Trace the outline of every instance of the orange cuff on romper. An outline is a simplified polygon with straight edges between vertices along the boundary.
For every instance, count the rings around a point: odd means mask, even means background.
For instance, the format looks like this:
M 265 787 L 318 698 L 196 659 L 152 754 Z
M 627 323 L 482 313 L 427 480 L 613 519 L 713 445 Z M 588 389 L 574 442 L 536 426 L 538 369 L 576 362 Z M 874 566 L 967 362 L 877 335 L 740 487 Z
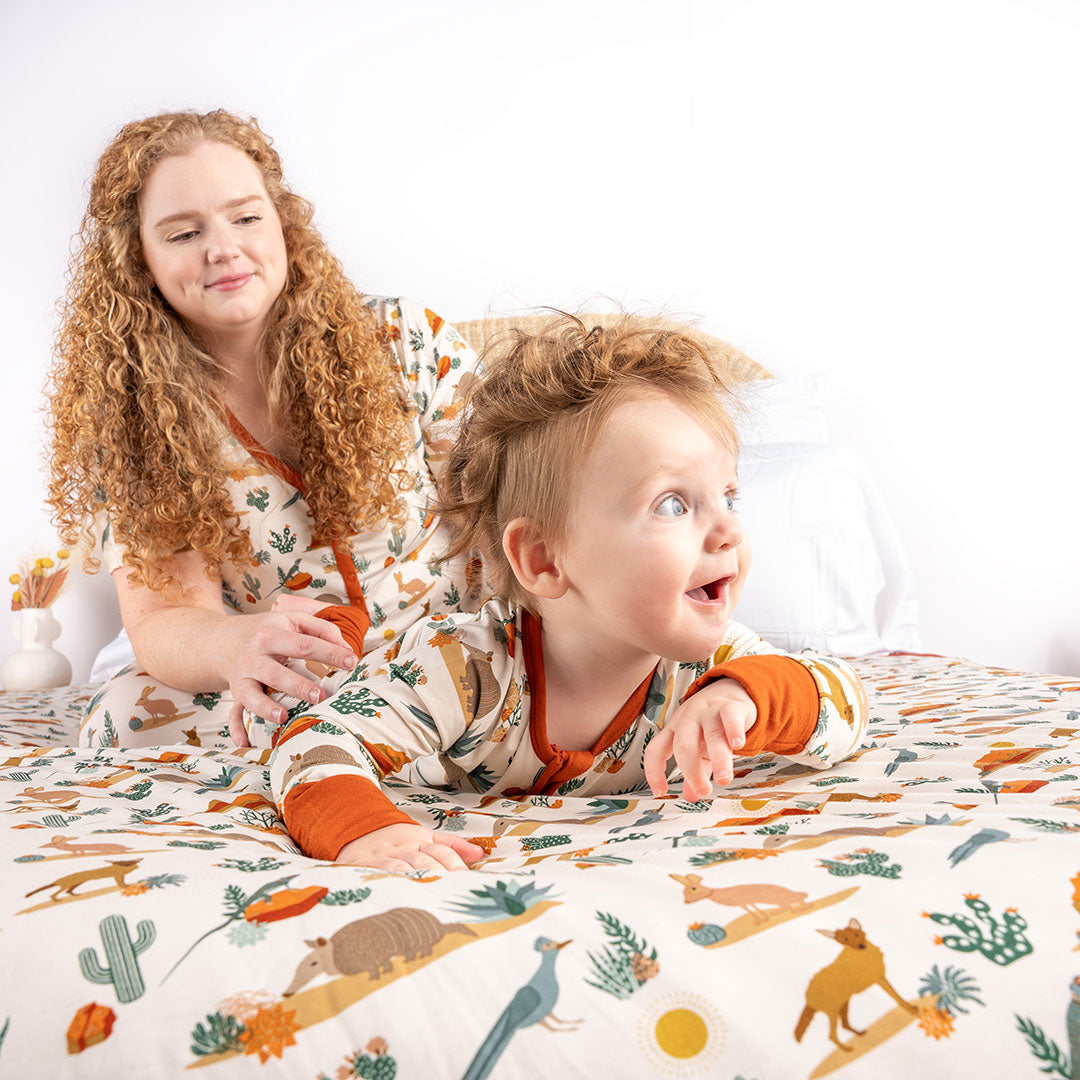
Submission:
M 316 782 L 298 784 L 286 797 L 283 809 L 283 817 L 289 833 L 307 855 L 316 859 L 334 861 L 346 843 L 386 826 L 399 823 L 417 825 L 415 820 L 396 808 L 375 783 L 354 773 L 325 778 Z
M 371 625 L 371 620 L 366 608 L 353 606 L 333 605 L 318 612 L 316 617 L 330 622 L 338 627 L 348 647 L 360 658 L 364 655 L 363 645 L 365 636 Z
M 782 754 L 793 754 L 802 751 L 816 727 L 820 706 L 817 685 L 811 673 L 799 662 L 789 657 L 777 655 L 762 655 L 738 658 L 713 667 L 695 681 L 684 696 L 688 697 L 716 679 L 726 677 L 734 679 L 746 690 L 756 706 L 758 719 L 746 734 L 746 741 L 738 756 L 752 756 L 766 751 Z

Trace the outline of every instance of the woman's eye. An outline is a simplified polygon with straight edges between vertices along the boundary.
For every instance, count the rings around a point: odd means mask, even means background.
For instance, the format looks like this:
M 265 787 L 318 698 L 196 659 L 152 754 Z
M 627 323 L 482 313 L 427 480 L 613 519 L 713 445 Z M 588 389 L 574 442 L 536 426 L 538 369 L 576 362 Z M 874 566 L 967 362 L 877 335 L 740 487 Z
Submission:
M 250 214 L 237 219 L 237 223 L 246 225 L 256 223 L 261 220 L 260 215 Z
M 657 506 L 655 511 L 659 516 L 663 516 L 675 518 L 685 515 L 688 511 L 688 507 L 685 501 L 679 495 L 671 494 L 664 497 Z
M 174 243 L 183 242 L 195 236 L 197 232 L 194 230 L 189 230 L 169 237 L 167 241 L 169 243 Z

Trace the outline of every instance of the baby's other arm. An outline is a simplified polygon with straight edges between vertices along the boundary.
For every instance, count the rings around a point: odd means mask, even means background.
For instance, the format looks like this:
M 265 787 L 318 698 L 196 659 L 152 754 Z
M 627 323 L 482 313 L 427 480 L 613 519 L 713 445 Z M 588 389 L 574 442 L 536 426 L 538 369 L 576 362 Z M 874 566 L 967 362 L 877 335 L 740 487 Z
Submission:
M 820 770 L 832 766 L 854 753 L 863 743 L 870 711 L 861 681 L 849 664 L 839 658 L 808 653 L 789 654 L 775 648 L 746 628 L 732 623 L 727 640 L 713 657 L 713 667 L 692 685 L 686 694 L 693 694 L 719 676 L 738 681 L 755 703 L 758 718 L 741 751 L 744 757 L 770 751 Z
M 644 757 L 644 767 L 646 778 L 654 795 L 663 796 L 667 790 L 666 766 L 672 755 L 684 778 L 683 795 L 692 803 L 711 794 L 710 776 L 721 785 L 729 783 L 733 775 L 733 753 L 744 746 L 747 733 L 757 721 L 757 710 L 754 701 L 740 683 L 730 678 L 718 678 L 685 699 L 674 711 L 662 730 L 648 744 Z

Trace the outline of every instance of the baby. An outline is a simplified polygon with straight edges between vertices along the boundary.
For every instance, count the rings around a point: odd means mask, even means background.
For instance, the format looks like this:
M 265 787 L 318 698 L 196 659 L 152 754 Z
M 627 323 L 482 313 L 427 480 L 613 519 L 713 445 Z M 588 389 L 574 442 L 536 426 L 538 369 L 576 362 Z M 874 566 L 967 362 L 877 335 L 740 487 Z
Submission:
M 432 788 L 503 795 L 604 795 L 648 788 L 665 795 L 670 774 L 682 773 L 684 798 L 695 801 L 733 778 L 733 754 L 778 753 L 815 768 L 827 768 L 859 748 L 867 725 L 867 702 L 857 675 L 836 658 L 781 654 L 731 618 L 748 570 L 749 552 L 736 511 L 736 438 L 716 364 L 692 338 L 680 331 L 638 323 L 605 330 L 562 315 L 534 334 L 519 330 L 472 391 L 460 434 L 440 481 L 440 512 L 456 539 L 448 556 L 479 549 L 497 596 L 472 615 L 440 615 L 421 621 L 382 651 L 369 654 L 350 672 L 330 672 L 321 682 L 328 697 L 317 706 L 291 700 L 287 722 L 272 732 L 250 713 L 244 719 L 252 743 L 277 746 L 270 767 L 273 794 L 294 839 L 312 857 L 389 869 L 460 868 L 483 856 L 480 848 L 453 834 L 432 832 L 395 807 L 379 787 L 385 776 Z M 355 608 L 325 608 L 351 644 L 353 622 L 362 637 L 367 614 Z

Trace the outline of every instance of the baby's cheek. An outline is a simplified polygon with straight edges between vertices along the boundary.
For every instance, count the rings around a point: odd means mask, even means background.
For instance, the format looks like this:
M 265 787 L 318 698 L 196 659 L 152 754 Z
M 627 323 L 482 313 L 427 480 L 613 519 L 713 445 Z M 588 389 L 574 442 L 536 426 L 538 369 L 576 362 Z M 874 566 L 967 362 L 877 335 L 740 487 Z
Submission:
M 731 602 L 733 606 L 737 603 L 746 581 L 752 560 L 752 551 L 749 540 L 744 536 L 737 550 L 737 557 L 738 565 L 737 576 L 731 587 Z

